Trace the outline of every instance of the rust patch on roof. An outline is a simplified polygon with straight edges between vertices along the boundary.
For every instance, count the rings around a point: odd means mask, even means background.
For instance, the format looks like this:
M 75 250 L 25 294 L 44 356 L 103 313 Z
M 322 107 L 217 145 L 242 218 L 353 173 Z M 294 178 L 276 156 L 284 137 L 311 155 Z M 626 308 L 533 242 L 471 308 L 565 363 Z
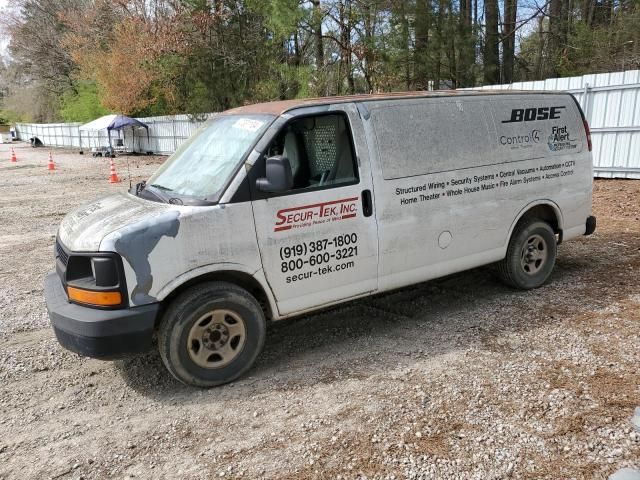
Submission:
M 420 91 L 367 94 L 340 96 L 318 97 L 314 98 L 285 100 L 253 104 L 234 108 L 221 113 L 225 115 L 260 114 L 265 114 L 280 115 L 292 109 L 310 106 L 344 103 L 403 98 L 420 98 L 450 96 L 496 95 L 514 94 L 515 93 L 557 94 L 563 92 L 552 91 L 506 90 L 454 90 Z

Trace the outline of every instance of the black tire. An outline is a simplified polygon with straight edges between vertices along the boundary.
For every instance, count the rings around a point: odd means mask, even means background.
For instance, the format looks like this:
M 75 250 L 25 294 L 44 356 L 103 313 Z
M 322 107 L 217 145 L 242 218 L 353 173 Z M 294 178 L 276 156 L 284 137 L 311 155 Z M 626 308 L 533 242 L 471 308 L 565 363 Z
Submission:
M 238 378 L 251 367 L 263 347 L 266 333 L 266 323 L 264 314 L 257 300 L 245 290 L 235 285 L 224 282 L 209 282 L 197 285 L 182 293 L 174 299 L 164 314 L 159 327 L 158 336 L 158 348 L 163 362 L 171 374 L 177 379 L 186 384 L 199 387 L 211 387 L 230 382 Z M 197 329 L 203 329 L 201 319 L 214 311 L 225 311 L 233 314 L 235 319 L 241 320 L 244 325 L 242 345 L 229 363 L 219 367 L 204 368 L 194 361 L 194 342 L 197 347 L 198 340 L 190 340 L 190 336 Z M 204 348 L 205 355 L 209 350 L 203 345 L 213 337 L 210 331 L 201 338 L 202 344 L 198 348 Z M 215 322 L 212 315 L 211 325 Z M 215 352 L 211 350 L 215 361 Z M 234 339 L 228 338 L 229 344 Z
M 557 244 L 554 231 L 548 223 L 536 218 L 522 219 L 516 227 L 511 237 L 506 256 L 498 265 L 498 272 L 503 282 L 512 287 L 525 290 L 537 288 L 544 284 L 550 275 L 554 267 L 557 253 Z M 537 256 L 545 258 L 538 263 Z M 526 256 L 532 249 L 531 256 Z

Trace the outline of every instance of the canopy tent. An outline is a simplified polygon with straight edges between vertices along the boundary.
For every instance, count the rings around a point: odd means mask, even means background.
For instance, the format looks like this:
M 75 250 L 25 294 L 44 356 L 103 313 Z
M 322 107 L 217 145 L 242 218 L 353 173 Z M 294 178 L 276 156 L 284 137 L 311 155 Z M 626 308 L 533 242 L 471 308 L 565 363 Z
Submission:
M 97 131 L 106 130 L 111 124 L 119 115 L 114 114 L 106 115 L 90 122 L 80 126 L 79 129 L 81 131 Z
M 144 123 L 136 119 L 128 117 L 124 115 L 110 114 L 99 118 L 79 127 L 80 133 L 80 145 L 82 149 L 82 132 L 98 132 L 106 130 L 108 137 L 109 147 L 112 148 L 111 141 L 111 133 L 114 129 L 119 132 L 122 131 L 124 136 L 124 129 L 128 127 L 132 127 L 133 134 L 135 140 L 135 128 L 145 128 L 147 132 L 147 140 L 149 140 L 149 127 Z

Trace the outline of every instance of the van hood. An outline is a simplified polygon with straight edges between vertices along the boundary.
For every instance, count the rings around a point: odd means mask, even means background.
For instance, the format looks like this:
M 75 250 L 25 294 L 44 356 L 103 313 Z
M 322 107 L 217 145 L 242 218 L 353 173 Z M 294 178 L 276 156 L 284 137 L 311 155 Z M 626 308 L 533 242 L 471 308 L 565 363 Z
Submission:
M 144 219 L 161 215 L 177 208 L 172 205 L 142 199 L 127 193 L 120 193 L 102 198 L 78 208 L 67 215 L 63 220 L 58 231 L 58 237 L 62 244 L 70 250 L 77 252 L 99 252 L 101 241 L 109 234 L 120 229 L 139 222 Z

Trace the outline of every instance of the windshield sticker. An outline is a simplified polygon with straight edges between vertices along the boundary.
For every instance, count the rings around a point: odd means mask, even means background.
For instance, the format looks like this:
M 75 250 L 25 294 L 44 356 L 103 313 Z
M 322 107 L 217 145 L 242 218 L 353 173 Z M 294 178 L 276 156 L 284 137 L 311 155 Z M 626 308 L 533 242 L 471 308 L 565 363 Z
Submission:
M 277 219 L 274 227 L 274 231 L 279 231 L 288 230 L 294 228 L 302 228 L 330 222 L 343 220 L 356 217 L 357 213 L 358 197 L 344 199 L 309 205 L 279 210 L 276 214 Z
M 235 128 L 241 129 L 246 131 L 255 132 L 265 123 L 259 120 L 243 118 L 236 121 L 232 126 Z

